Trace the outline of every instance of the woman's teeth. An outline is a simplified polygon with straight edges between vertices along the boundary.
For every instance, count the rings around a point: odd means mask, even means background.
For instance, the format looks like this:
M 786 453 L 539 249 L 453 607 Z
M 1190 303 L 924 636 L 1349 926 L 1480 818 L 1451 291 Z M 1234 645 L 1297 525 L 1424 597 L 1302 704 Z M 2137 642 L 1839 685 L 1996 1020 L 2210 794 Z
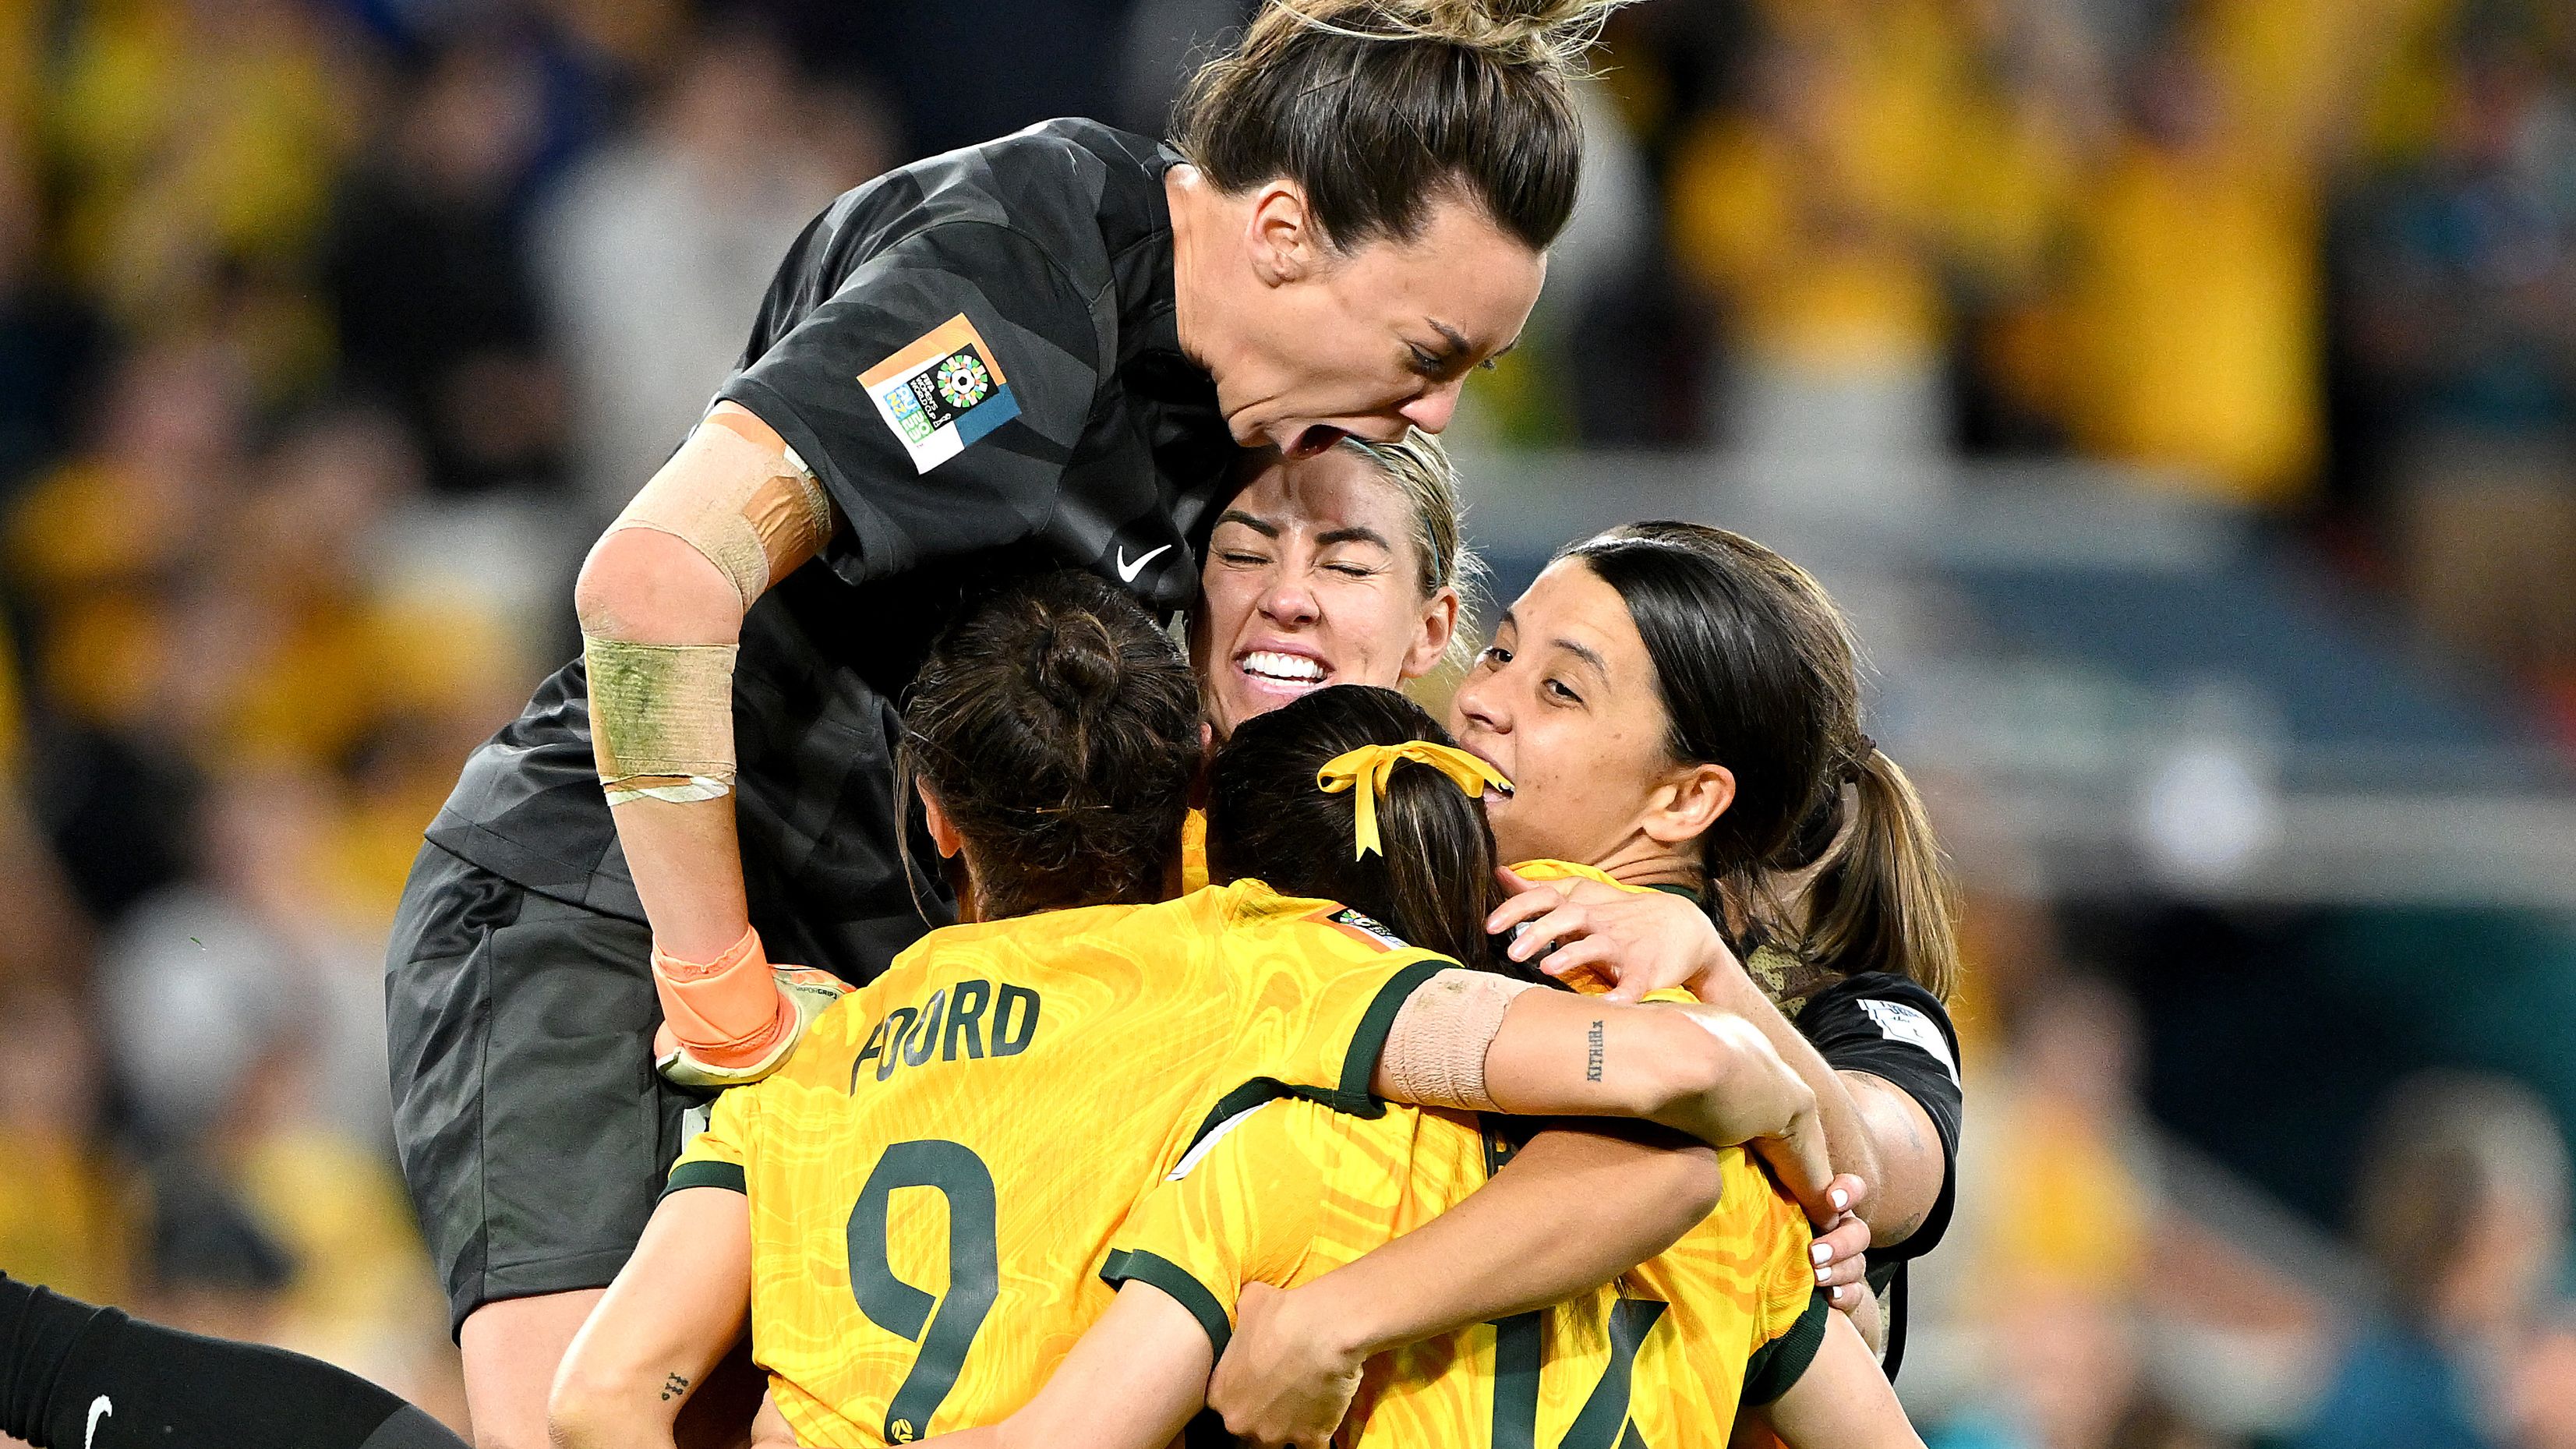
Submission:
M 1290 683 L 1319 683 L 1326 672 L 1318 661 L 1302 656 L 1266 651 L 1256 651 L 1245 656 L 1240 666 L 1245 673 L 1277 682 Z

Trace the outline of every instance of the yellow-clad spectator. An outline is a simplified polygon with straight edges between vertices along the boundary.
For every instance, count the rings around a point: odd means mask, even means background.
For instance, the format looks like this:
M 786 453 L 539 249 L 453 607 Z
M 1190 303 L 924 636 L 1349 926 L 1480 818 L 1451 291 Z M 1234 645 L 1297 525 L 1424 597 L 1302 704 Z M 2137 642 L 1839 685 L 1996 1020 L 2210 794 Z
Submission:
M 33 145 L 39 112 L 41 28 L 50 8 L 40 0 L 0 0 L 0 150 L 14 152 Z
M 440 1329 L 442 1304 L 401 1185 L 382 1147 L 313 1111 L 317 1090 L 326 1090 L 315 1039 L 289 1036 L 243 1079 L 221 1137 L 222 1179 L 294 1264 L 267 1341 L 303 1352 L 405 1390 L 426 1388 L 453 1372 L 452 1353 Z
M 1754 66 L 1749 105 L 1712 112 L 1680 137 L 1671 172 L 1672 246 L 1683 270 L 1727 306 L 1732 347 L 1722 411 L 1728 440 L 1756 455 L 1806 464 L 1840 458 L 1884 485 L 1895 466 L 1944 451 L 1951 425 L 1942 368 L 1957 326 L 1951 292 L 1964 285 L 1988 331 L 1976 345 L 2008 354 L 1987 364 L 2027 411 L 2047 411 L 2054 371 L 2035 322 L 2083 183 L 2093 131 L 2091 58 L 2069 17 L 1942 0 L 1763 6 L 1769 38 Z
M 2066 321 L 2067 404 L 2073 437 L 2087 451 L 2148 466 L 2196 490 L 2244 503 L 2279 506 L 2298 502 L 2313 486 L 2322 448 L 2320 186 L 2326 150 L 2341 137 L 2357 78 L 2372 71 L 2402 0 L 2213 0 L 2168 36 L 2135 77 L 2135 123 L 2105 167 L 2084 208 L 2086 225 Z
M 128 359 L 110 382 L 94 431 L 98 443 L 37 478 L 0 522 L 0 575 L 34 620 L 29 646 L 35 669 L 30 689 L 79 723 L 113 728 L 148 723 L 169 701 L 155 698 L 171 667 L 176 607 L 168 590 L 189 575 L 188 565 L 221 531 L 214 526 L 237 486 L 244 415 L 242 379 L 226 353 L 206 344 L 173 342 L 147 348 Z
M 104 0 L 77 8 L 50 96 L 49 131 L 66 187 L 62 259 L 71 278 L 130 323 L 150 327 L 204 314 L 222 262 L 293 268 L 309 255 L 325 219 L 332 183 L 355 138 L 354 105 L 342 78 L 355 71 L 337 56 L 315 8 L 280 0 L 212 6 L 176 0 Z
M 87 1026 L 62 992 L 39 987 L 0 991 L 0 1159 L 9 1169 L 0 1173 L 0 1261 L 13 1276 L 51 1284 L 90 1299 L 112 1298 L 127 1291 L 130 1187 L 95 1138 L 99 1075 Z
M 379 915 L 387 910 L 425 821 L 450 783 L 424 784 L 509 712 L 499 701 L 525 682 L 520 643 L 490 608 L 458 595 L 433 596 L 386 581 L 369 568 L 372 544 L 388 510 L 416 483 L 417 455 L 390 422 L 366 410 L 327 411 L 290 430 L 245 484 L 220 379 L 196 353 L 153 352 L 129 367 L 99 450 L 62 465 L 24 496 L 6 522 L 7 572 L 36 617 L 40 689 L 71 718 L 88 725 L 162 740 L 203 769 L 232 773 L 273 763 L 334 773 L 373 753 L 364 847 L 351 862 L 350 898 Z M 437 768 L 409 769 L 424 750 Z M 210 523 L 219 509 L 231 521 L 219 532 Z
M 1944 313 L 1931 245 L 1939 207 L 1940 164 L 1955 106 L 1953 86 L 1961 39 L 1950 7 L 1935 0 L 1901 0 L 1885 5 L 1831 2 L 1764 7 L 1776 38 L 1760 63 L 1755 104 L 1746 113 L 1715 112 L 1680 142 L 1671 182 L 1675 255 L 1686 270 L 1732 305 L 1743 348 L 1756 366 L 1832 378 L 1923 368 L 1940 348 Z

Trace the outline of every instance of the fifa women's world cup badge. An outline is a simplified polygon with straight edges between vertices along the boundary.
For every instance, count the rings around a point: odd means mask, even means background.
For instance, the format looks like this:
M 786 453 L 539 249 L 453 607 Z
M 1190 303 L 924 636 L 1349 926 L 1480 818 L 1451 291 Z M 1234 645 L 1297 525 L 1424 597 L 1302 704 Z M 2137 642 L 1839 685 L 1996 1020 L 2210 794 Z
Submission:
M 966 317 L 960 313 L 884 360 L 858 378 L 883 418 L 914 462 L 917 473 L 925 474 L 1020 414 L 1002 367 Z

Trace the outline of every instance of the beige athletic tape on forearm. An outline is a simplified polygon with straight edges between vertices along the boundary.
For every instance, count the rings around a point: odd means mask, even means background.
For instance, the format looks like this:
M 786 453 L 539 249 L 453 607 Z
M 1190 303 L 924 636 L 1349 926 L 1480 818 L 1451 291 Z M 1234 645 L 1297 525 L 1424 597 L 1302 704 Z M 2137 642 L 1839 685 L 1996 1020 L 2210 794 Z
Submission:
M 731 689 L 737 646 L 640 644 L 583 634 L 595 760 L 611 806 L 642 798 L 682 803 L 720 798 L 731 790 L 736 768 Z
M 1502 1110 L 1486 1091 L 1484 1059 L 1512 999 L 1534 984 L 1483 972 L 1451 968 L 1440 972 L 1412 993 L 1393 1024 L 1380 1057 L 1389 1080 L 1405 1099 L 1420 1105 L 1487 1111 Z
M 743 435 L 723 417 L 702 422 L 675 457 L 633 499 L 612 527 L 638 527 L 666 533 L 694 547 L 732 581 L 746 610 L 779 578 L 819 553 L 829 538 L 833 520 L 825 491 L 793 449 L 772 450 Z

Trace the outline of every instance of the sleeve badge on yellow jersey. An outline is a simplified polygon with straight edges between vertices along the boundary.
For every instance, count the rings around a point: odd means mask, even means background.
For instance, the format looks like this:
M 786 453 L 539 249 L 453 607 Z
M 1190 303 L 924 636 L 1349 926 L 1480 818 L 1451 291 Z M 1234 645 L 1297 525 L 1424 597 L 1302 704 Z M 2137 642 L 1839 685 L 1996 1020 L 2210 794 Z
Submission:
M 923 335 L 858 376 L 877 410 L 911 458 L 918 474 L 926 474 L 1018 415 L 1021 411 L 998 359 L 962 312 Z
M 1378 945 L 1383 949 L 1407 949 L 1410 945 L 1375 919 L 1355 909 L 1344 907 L 1325 914 L 1325 920 Z

